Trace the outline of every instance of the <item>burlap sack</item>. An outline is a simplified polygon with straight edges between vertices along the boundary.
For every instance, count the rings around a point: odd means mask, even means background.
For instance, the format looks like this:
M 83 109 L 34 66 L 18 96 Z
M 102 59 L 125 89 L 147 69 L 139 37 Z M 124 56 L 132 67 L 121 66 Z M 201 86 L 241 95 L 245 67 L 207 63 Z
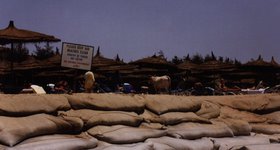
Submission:
M 48 135 L 40 136 L 28 139 L 15 146 L 11 148 L 7 148 L 7 150 L 69 150 L 86 149 L 95 148 L 97 145 L 97 139 L 85 134 L 75 135 L 61 135 L 55 134 L 57 135 Z
M 267 118 L 267 123 L 274 124 L 280 124 L 280 111 L 275 111 L 277 112 L 273 112 L 268 114 L 262 115 L 263 117 Z
M 228 118 L 224 119 L 218 118 L 220 119 L 214 119 L 210 121 L 215 122 L 217 122 L 215 123 L 221 122 L 227 125 L 232 131 L 234 135 L 234 136 L 249 135 L 250 135 L 252 129 L 248 122 L 243 120 L 236 119 L 232 119 Z
M 159 115 L 156 114 L 146 109 L 145 109 L 143 113 L 139 115 L 139 116 L 143 118 L 145 122 L 150 123 L 156 123 L 160 122 L 160 118 Z
M 268 144 L 270 143 L 269 138 L 262 137 L 248 136 L 236 136 L 238 137 L 224 138 L 211 138 L 212 142 L 213 141 L 216 148 L 216 149 L 223 150 L 232 150 L 233 148 L 234 147 L 247 145 L 264 144 Z
M 264 137 L 269 139 L 270 143 L 280 143 L 280 134 L 271 134 L 273 135 L 258 133 L 253 133 L 252 131 L 251 136 Z
M 145 122 L 152 123 L 159 123 L 165 125 L 171 125 L 178 124 L 184 122 L 194 122 L 207 123 L 211 123 L 210 121 L 204 118 L 197 116 L 195 113 L 191 112 L 168 112 L 161 115 L 157 115 L 152 112 L 148 110 L 145 110 L 143 114 L 142 114 L 139 116 L 143 117 Z
M 233 133 L 232 133 L 231 129 L 224 124 L 218 123 L 220 124 L 208 124 L 190 123 L 183 123 L 173 126 L 168 126 L 168 132 L 167 134 L 172 137 L 185 139 L 189 139 L 191 140 L 200 138 L 205 137 L 233 137 Z
M 201 105 L 201 106 L 200 110 L 195 113 L 199 116 L 207 119 L 216 118 L 220 115 L 220 107 L 216 104 L 206 101 L 203 101 Z
M 164 130 L 158 130 L 146 128 L 138 128 L 121 125 L 116 125 L 114 126 L 97 126 L 90 129 L 87 132 L 91 135 L 98 139 L 109 143 L 118 144 L 129 144 L 133 143 L 142 142 L 148 138 L 152 138 L 159 137 L 166 135 L 166 131 Z
M 257 144 L 253 145 L 241 146 L 237 146 L 232 148 L 231 150 L 279 150 L 280 146 L 280 144 L 273 143 L 275 144 Z
M 278 110 L 280 107 L 280 95 L 278 94 L 264 94 L 262 95 L 257 94 L 253 95 L 242 95 L 226 96 L 214 97 L 210 98 L 211 100 L 211 102 L 217 103 L 223 106 L 228 106 L 235 109 L 247 111 L 252 112 L 264 112 Z
M 142 122 L 139 126 L 139 128 L 146 128 L 155 129 L 164 130 L 168 128 L 166 126 L 159 123 L 152 123 Z
M 165 149 L 172 150 L 213 150 L 214 146 L 212 142 L 208 139 L 204 138 L 196 140 L 195 140 L 175 139 L 170 137 L 164 136 L 165 137 L 155 138 L 150 138 L 145 141 L 147 143 L 152 143 L 154 146 L 154 150 L 161 150 Z
M 40 113 L 55 113 L 60 110 L 68 110 L 71 108 L 66 97 L 63 95 L 51 95 L 49 94 L 45 95 L 27 94 L 7 95 L 1 94 L 0 97 L 0 115 L 5 116 L 23 116 L 35 114 Z
M 252 128 L 252 132 L 258 133 L 269 134 L 280 134 L 280 125 L 276 124 L 272 124 L 258 123 L 253 123 L 255 124 L 250 124 Z
M 137 143 L 133 144 L 124 144 L 118 145 L 114 144 L 110 144 L 103 146 L 99 146 L 98 144 L 98 147 L 93 149 L 89 149 L 92 150 L 154 150 L 153 147 L 153 145 L 149 143 Z
M 145 96 L 146 102 L 146 107 L 151 111 L 159 115 L 164 113 L 171 112 L 194 112 L 200 109 L 201 103 L 201 102 L 198 98 L 190 96 L 187 97 L 185 96 L 164 95 L 147 95 Z
M 280 108 L 280 95 L 278 94 L 269 94 L 267 95 L 266 95 L 268 100 L 269 100 L 268 106 L 267 104 L 264 109 L 259 112 L 267 112 L 278 111 Z
M 95 94 L 91 93 L 93 94 L 80 94 L 68 95 L 67 97 L 72 108 L 75 109 L 91 109 L 96 110 L 117 111 L 130 111 L 138 113 L 142 113 L 144 110 L 145 105 L 144 102 L 144 98 L 139 95 L 131 95 L 111 94 Z
M 191 122 L 206 123 L 210 123 L 208 124 L 212 123 L 208 120 L 204 118 L 197 116 L 195 113 L 191 112 L 168 112 L 170 113 L 166 113 L 159 116 L 160 117 L 160 121 L 159 123 L 166 125 L 173 125 L 178 124 L 184 122 Z
M 83 130 L 84 126 L 84 123 L 80 118 L 74 117 L 61 116 L 60 118 L 64 118 L 62 119 L 64 120 L 70 124 L 71 124 L 72 128 L 71 126 L 71 131 L 67 131 L 70 133 L 75 134 L 79 133 Z
M 221 107 L 220 112 L 221 110 L 220 117 L 220 118 L 225 119 L 229 118 L 233 119 L 237 119 L 246 121 L 250 123 L 262 123 L 266 121 L 267 119 L 264 117 L 260 115 L 255 114 L 250 112 L 245 111 L 241 111 L 234 109 L 233 109 L 229 107 Z
M 142 122 L 143 118 L 139 117 L 136 113 L 132 112 L 116 111 L 99 111 L 87 109 L 82 109 L 78 110 L 70 110 L 66 112 L 59 112 L 60 117 L 61 116 L 76 117 L 81 118 L 84 122 L 86 128 L 89 128 L 98 125 L 120 125 L 137 126 Z
M 18 143 L 28 138 L 41 135 L 58 133 L 67 132 L 71 131 L 76 128 L 76 125 L 73 125 L 62 118 L 44 114 L 36 114 L 38 115 L 34 115 L 25 117 L 8 117 L 0 116 L 0 143 L 5 144 L 3 145 L 13 146 Z M 72 120 L 72 124 L 73 122 L 75 120 Z

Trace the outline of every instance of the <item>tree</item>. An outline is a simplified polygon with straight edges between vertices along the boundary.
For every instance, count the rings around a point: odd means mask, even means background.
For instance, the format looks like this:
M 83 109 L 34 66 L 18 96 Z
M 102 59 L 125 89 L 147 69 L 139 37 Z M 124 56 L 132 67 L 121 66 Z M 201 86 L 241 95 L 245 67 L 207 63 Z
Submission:
M 203 57 L 199 54 L 197 53 L 194 55 L 193 56 L 191 60 L 193 63 L 198 64 L 202 64 L 204 60 L 203 61 Z
M 9 58 L 10 60 L 17 61 L 19 62 L 24 60 L 28 57 L 29 53 L 29 51 L 24 44 L 20 43 L 19 43 L 15 45 L 15 47 L 14 51 L 11 52 Z
M 215 61 L 217 60 L 216 56 L 214 55 L 213 51 L 211 51 L 211 55 L 207 54 L 204 59 L 204 62 Z
M 121 61 L 118 54 L 117 55 L 115 58 L 115 61 L 120 62 Z
M 183 62 L 184 61 L 176 56 L 175 55 L 172 59 L 172 63 L 176 65 L 177 65 Z
M 189 54 L 186 55 L 188 56 L 184 56 L 183 60 L 184 62 L 191 61 Z
M 158 56 L 162 58 L 165 58 L 164 52 L 161 50 L 158 52 Z
M 224 58 L 221 56 L 219 56 L 218 61 L 223 62 L 224 62 Z
M 260 55 L 259 55 L 257 60 L 259 61 L 263 60 L 262 56 Z
M 242 63 L 235 58 L 234 63 L 235 65 L 240 66 L 241 64 Z
M 60 54 L 60 52 L 57 46 L 56 49 L 55 54 L 58 55 Z
M 212 55 L 211 57 L 208 53 L 204 58 L 204 62 L 207 62 L 212 61 Z
M 99 45 L 96 53 L 96 56 L 101 56 L 100 49 Z
M 213 61 L 216 61 L 217 59 L 212 50 L 211 53 L 211 57 Z
M 54 54 L 53 47 L 48 43 L 45 44 L 43 48 L 36 44 L 35 45 L 36 49 L 35 53 L 35 57 L 38 59 L 44 59 L 52 57 L 55 53 Z

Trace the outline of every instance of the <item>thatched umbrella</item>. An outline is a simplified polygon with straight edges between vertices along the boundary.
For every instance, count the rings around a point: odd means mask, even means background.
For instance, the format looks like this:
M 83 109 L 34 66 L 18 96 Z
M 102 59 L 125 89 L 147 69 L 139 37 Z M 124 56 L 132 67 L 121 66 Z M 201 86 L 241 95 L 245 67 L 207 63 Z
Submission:
M 125 63 L 118 61 L 117 61 L 113 59 L 107 58 L 103 56 L 102 55 L 97 53 L 93 58 L 92 62 L 92 66 L 94 69 L 101 68 L 109 66 L 115 66 L 124 65 Z
M 60 39 L 53 37 L 55 36 L 48 35 L 41 33 L 23 29 L 19 29 L 14 26 L 14 22 L 12 21 L 10 21 L 9 26 L 4 29 L 0 30 L 0 45 L 12 44 L 11 45 L 11 52 L 13 57 L 14 51 L 14 44 L 17 43 L 27 43 L 46 42 L 59 42 L 60 40 Z M 15 77 L 13 66 L 14 60 L 14 58 L 12 58 L 10 67 L 12 75 L 11 78 L 12 83 L 16 82 Z
M 60 40 L 60 39 L 53 37 L 55 36 L 48 35 L 41 33 L 28 30 L 20 29 L 16 28 L 13 21 L 10 21 L 9 25 L 7 28 L 0 30 L 0 43 L 1 45 L 17 43 L 26 43 L 45 42 L 59 42 Z
M 23 29 L 19 29 L 14 26 L 14 22 L 12 21 L 10 21 L 9 25 L 7 28 L 0 30 L 0 44 L 3 45 L 7 44 L 11 44 L 11 48 L 12 52 L 13 55 L 14 47 L 14 43 L 28 43 L 45 42 L 59 42 L 60 40 L 60 39 L 53 37 L 55 36 L 48 35 L 41 33 Z M 11 62 L 11 70 L 13 70 L 13 59 Z
M 140 59 L 130 63 L 130 64 L 137 65 L 140 67 L 146 67 L 150 68 L 163 69 L 161 68 L 172 70 L 176 69 L 176 66 L 173 64 L 167 61 L 163 56 L 159 56 L 153 55 L 153 56 Z

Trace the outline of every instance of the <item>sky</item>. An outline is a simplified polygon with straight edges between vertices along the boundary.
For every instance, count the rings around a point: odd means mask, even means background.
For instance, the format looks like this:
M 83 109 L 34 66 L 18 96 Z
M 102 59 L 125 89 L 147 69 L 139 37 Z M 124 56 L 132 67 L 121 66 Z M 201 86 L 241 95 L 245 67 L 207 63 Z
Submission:
M 0 29 L 7 27 L 10 20 L 13 20 L 17 28 L 27 29 L 52 35 L 58 38 L 63 42 L 67 42 L 93 46 L 96 47 L 100 46 L 101 54 L 106 57 L 111 58 L 115 58 L 117 54 L 126 62 L 128 62 L 150 56 L 161 51 L 170 60 L 175 56 L 181 58 L 189 54 L 191 56 L 197 54 L 204 56 L 212 51 L 217 56 L 227 57 L 245 62 L 255 59 L 260 55 L 267 61 L 270 61 L 272 56 L 280 63 L 280 0 L 0 0 Z M 51 44 L 61 49 L 62 42 Z

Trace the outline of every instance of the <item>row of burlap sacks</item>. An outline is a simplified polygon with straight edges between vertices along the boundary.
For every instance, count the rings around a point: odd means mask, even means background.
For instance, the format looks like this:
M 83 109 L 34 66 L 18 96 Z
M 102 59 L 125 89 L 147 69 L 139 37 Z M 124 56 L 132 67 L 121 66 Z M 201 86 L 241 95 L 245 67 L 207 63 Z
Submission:
M 228 96 L 209 96 L 201 97 L 162 95 L 133 95 L 111 94 L 84 94 L 62 95 L 38 95 L 0 95 L 0 149 L 24 149 L 28 150 L 60 149 L 104 149 L 108 150 L 113 149 L 153 149 L 157 150 L 168 149 L 199 149 L 204 150 L 221 149 L 278 149 L 280 140 L 280 95 L 276 94 L 270 95 L 250 95 Z

